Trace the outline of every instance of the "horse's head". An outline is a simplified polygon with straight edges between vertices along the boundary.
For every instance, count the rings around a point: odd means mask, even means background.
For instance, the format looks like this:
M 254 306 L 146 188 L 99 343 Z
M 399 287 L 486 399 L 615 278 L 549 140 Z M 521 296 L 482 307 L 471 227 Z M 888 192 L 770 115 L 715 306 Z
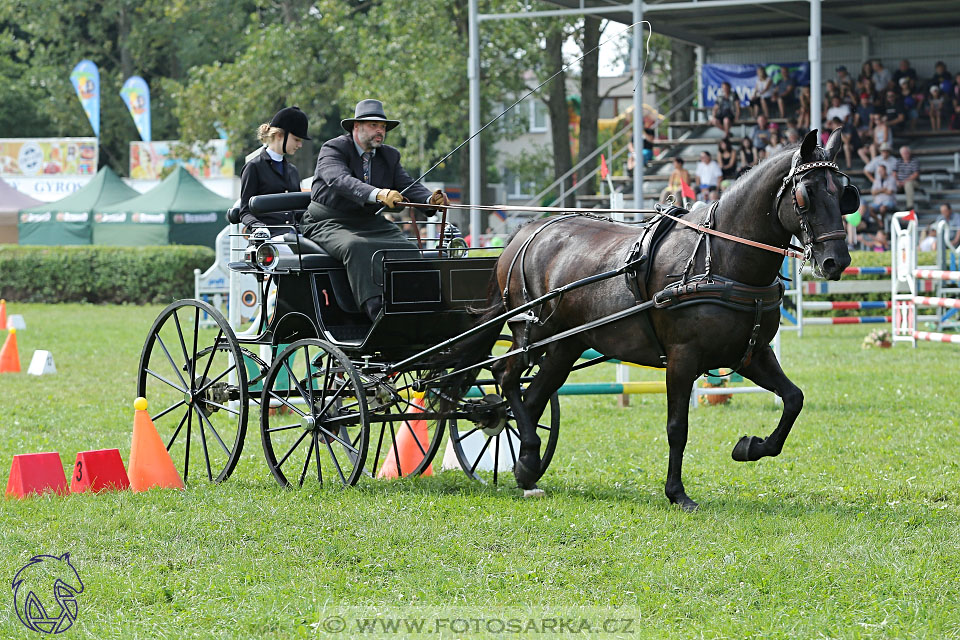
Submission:
M 812 261 L 815 270 L 822 276 L 837 281 L 851 260 L 846 243 L 846 235 L 842 223 L 842 215 L 855 212 L 860 206 L 859 192 L 850 182 L 849 178 L 840 171 L 835 159 L 842 147 L 841 132 L 835 129 L 824 148 L 818 145 L 818 132 L 814 129 L 808 133 L 792 158 L 789 172 L 785 177 L 777 196 L 777 213 L 780 223 L 803 242 L 806 257 Z

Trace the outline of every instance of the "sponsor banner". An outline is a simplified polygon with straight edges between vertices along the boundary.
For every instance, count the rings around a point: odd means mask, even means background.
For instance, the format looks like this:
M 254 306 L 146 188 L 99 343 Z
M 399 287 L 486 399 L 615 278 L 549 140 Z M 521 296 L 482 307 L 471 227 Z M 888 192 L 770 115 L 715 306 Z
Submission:
M 727 82 L 731 84 L 732 93 L 740 98 L 741 105 L 747 105 L 756 82 L 756 70 L 760 64 L 704 64 L 702 70 L 703 106 L 712 107 L 720 90 L 722 82 Z M 809 86 L 810 82 L 809 62 L 792 62 L 790 63 L 772 63 L 762 65 L 775 84 L 780 81 L 782 65 L 787 67 L 794 87 Z
M 3 177 L 5 181 L 22 193 L 44 202 L 53 202 L 61 199 L 84 187 L 94 176 L 76 177 L 37 177 L 33 178 Z
M 127 223 L 127 213 L 96 213 L 94 219 L 96 223 Z
M 219 219 L 219 215 L 215 212 L 209 212 L 211 213 L 197 214 L 174 214 L 172 221 L 177 224 L 216 223 Z
M 151 126 L 150 95 L 149 88 L 145 80 L 139 76 L 132 76 L 125 81 L 120 94 L 132 117 L 142 140 L 146 142 L 151 142 Z
M 0 177 L 79 176 L 93 176 L 97 173 L 98 147 L 96 138 L 0 138 Z
M 98 68 L 94 62 L 85 59 L 78 63 L 71 72 L 70 78 L 85 112 L 91 124 L 95 136 L 99 139 L 100 113 L 100 78 Z
M 20 221 L 23 223 L 30 223 L 49 222 L 53 220 L 57 222 L 75 222 L 84 223 L 89 221 L 89 212 L 49 212 L 35 213 L 25 212 L 20 214 Z
M 130 178 L 135 179 L 163 179 L 177 164 L 181 164 L 197 179 L 234 178 L 234 162 L 226 140 L 212 140 L 205 144 L 194 146 L 194 157 L 188 160 L 181 160 L 174 157 L 173 148 L 177 141 L 130 142 Z
M 130 220 L 134 223 L 149 224 L 166 224 L 167 213 L 133 213 Z

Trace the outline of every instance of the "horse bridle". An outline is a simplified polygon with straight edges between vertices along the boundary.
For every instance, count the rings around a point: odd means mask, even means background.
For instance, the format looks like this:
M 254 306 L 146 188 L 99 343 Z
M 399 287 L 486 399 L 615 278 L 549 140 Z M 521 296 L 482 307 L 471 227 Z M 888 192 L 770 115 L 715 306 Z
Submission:
M 852 185 L 849 177 L 839 169 L 838 163 L 822 160 L 805 163 L 799 163 L 799 150 L 794 156 L 790 171 L 784 178 L 775 200 L 775 209 L 779 214 L 781 200 L 789 184 L 791 188 L 794 209 L 800 224 L 805 256 L 809 256 L 812 251 L 812 245 L 830 240 L 846 239 L 846 232 L 843 228 L 815 235 L 808 219 L 811 207 L 809 197 L 803 179 L 806 174 L 818 169 L 827 169 L 842 177 L 841 183 L 842 187 L 840 200 L 841 214 L 853 213 L 859 206 L 859 191 Z

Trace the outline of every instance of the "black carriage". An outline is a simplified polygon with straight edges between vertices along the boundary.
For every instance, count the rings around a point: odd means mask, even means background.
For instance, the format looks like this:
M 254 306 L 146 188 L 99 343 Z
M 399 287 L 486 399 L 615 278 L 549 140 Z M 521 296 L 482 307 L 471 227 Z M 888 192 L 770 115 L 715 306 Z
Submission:
M 475 256 L 471 250 L 434 247 L 411 252 L 409 257 L 385 259 L 375 280 L 383 286 L 384 310 L 372 323 L 354 301 L 343 265 L 292 228 L 280 242 L 273 238 L 249 245 L 244 260 L 230 263 L 229 269 L 255 275 L 261 288 L 259 318 L 251 329 L 237 334 L 218 310 L 201 300 L 178 300 L 164 309 L 153 324 L 141 354 L 137 393 L 148 399 L 153 420 L 185 482 L 199 475 L 213 482 L 227 479 L 242 457 L 250 408 L 259 409 L 261 443 L 270 471 L 282 486 L 303 485 L 307 480 L 353 486 L 363 475 L 408 476 L 426 473 L 442 448 L 445 467 L 456 463 L 473 479 L 498 482 L 505 472 L 509 474 L 519 454 L 519 436 L 510 410 L 488 368 L 465 394 L 453 392 L 441 364 L 474 321 L 467 308 L 483 304 L 496 258 Z M 542 469 L 546 470 L 556 446 L 560 407 L 555 395 L 540 422 Z M 251 207 L 262 212 L 306 208 L 309 193 L 252 198 Z

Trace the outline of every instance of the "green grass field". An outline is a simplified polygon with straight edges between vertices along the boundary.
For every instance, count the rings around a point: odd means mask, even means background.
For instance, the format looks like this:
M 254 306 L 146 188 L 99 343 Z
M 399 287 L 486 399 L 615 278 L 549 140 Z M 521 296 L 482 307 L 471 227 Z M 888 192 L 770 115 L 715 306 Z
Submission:
M 0 502 L 1 638 L 32 637 L 16 618 L 10 580 L 32 555 L 69 553 L 84 583 L 77 622 L 64 638 L 548 637 L 558 617 L 568 621 L 562 637 L 863 638 L 960 637 L 960 390 L 957 347 L 945 344 L 861 350 L 869 326 L 811 327 L 801 341 L 792 333 L 783 337 L 784 369 L 807 395 L 804 410 L 780 458 L 742 465 L 731 460 L 730 451 L 741 434 L 769 434 L 780 415 L 770 396 L 735 396 L 731 404 L 692 410 L 683 477 L 689 493 L 702 507 L 692 515 L 671 508 L 662 494 L 667 455 L 664 396 L 635 396 L 630 408 L 617 409 L 613 397 L 564 397 L 560 445 L 544 480 L 545 499 L 524 501 L 510 482 L 498 488 L 476 484 L 457 471 L 400 482 L 365 479 L 352 489 L 282 490 L 263 462 L 255 414 L 251 418 L 244 454 L 234 475 L 221 486 L 195 481 L 185 490 L 33 498 Z M 118 447 L 126 460 L 129 450 L 139 352 L 158 307 L 8 304 L 8 312 L 24 314 L 28 327 L 17 334 L 24 370 L 34 349 L 52 350 L 59 373 L 41 377 L 0 375 L 0 463 L 5 477 L 15 453 L 57 450 L 69 468 L 79 450 Z M 374 612 L 387 619 L 425 620 L 425 629 L 362 627 Z M 598 379 L 611 371 L 581 374 Z

